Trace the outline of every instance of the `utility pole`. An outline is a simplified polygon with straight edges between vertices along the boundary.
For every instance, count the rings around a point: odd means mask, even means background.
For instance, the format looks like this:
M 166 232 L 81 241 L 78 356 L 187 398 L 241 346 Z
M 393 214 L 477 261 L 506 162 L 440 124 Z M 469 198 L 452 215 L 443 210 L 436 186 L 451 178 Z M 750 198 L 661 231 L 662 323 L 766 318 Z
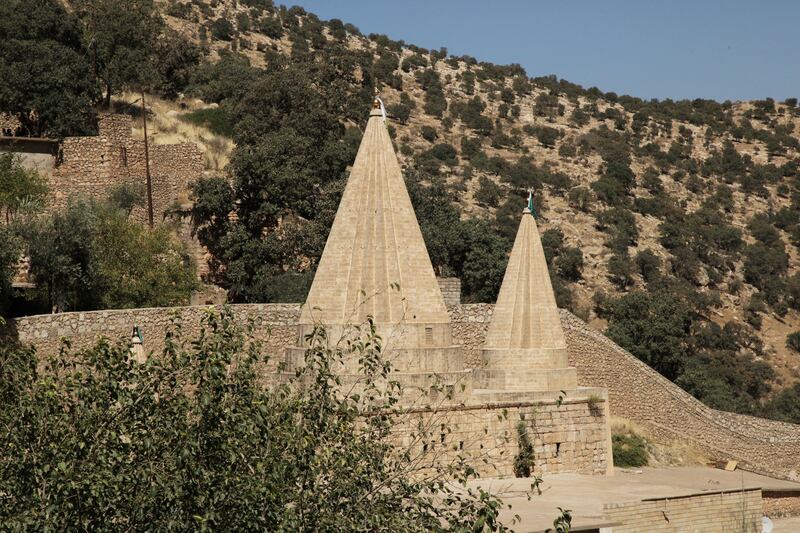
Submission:
M 141 94 L 143 127 L 144 137 L 145 162 L 146 182 L 147 196 L 148 218 L 149 226 L 152 228 L 154 224 L 152 190 L 149 157 L 149 150 L 147 130 L 147 124 L 145 100 L 145 93 L 143 88 Z

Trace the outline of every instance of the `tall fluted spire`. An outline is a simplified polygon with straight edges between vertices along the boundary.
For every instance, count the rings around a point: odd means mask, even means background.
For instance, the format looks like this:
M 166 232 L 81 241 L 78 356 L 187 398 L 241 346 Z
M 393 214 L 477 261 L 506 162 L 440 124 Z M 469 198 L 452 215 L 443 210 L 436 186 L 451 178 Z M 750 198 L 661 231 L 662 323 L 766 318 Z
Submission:
M 368 123 L 306 302 L 301 313 L 301 326 L 317 322 L 327 325 L 345 325 L 358 323 L 371 315 L 378 324 L 402 324 L 406 325 L 447 324 L 446 335 L 438 328 L 428 336 L 441 337 L 437 345 L 450 345 L 449 318 L 402 175 L 385 122 L 381 103 L 376 95 Z M 407 339 L 401 344 L 412 347 L 418 345 L 418 339 Z M 414 333 L 413 337 L 424 337 L 430 332 Z
M 538 229 L 530 207 L 525 207 L 485 340 L 484 355 L 487 371 L 500 381 L 494 385 L 513 389 L 554 390 L 576 387 L 575 370 L 568 368 L 566 343 Z

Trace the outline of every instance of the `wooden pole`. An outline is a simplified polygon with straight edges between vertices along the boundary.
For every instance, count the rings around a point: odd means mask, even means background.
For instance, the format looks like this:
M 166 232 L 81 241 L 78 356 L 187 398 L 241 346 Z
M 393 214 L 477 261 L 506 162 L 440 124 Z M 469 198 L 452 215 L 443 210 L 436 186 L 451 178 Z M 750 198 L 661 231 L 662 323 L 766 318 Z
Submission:
M 144 88 L 142 90 L 141 96 L 142 106 L 142 114 L 144 138 L 145 162 L 146 181 L 148 216 L 148 222 L 150 227 L 152 228 L 154 224 L 151 175 L 150 173 L 149 152 L 147 129 L 145 98 Z

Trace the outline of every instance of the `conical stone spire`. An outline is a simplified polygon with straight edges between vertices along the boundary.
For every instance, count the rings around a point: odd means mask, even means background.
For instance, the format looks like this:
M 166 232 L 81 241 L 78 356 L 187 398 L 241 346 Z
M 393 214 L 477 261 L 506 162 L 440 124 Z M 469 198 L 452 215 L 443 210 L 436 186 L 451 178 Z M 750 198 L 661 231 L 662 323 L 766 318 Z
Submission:
M 376 99 L 359 149 L 306 302 L 301 311 L 300 324 L 301 335 L 317 322 L 329 329 L 329 338 L 336 335 L 337 328 L 361 323 L 368 316 L 373 317 L 387 345 L 397 348 L 413 348 L 451 345 L 450 319 L 410 200 L 380 105 Z
M 537 225 L 530 209 L 526 208 L 523 214 L 485 340 L 484 353 L 486 375 L 490 380 L 483 385 L 489 388 L 520 390 L 552 390 L 575 389 L 577 385 L 575 369 L 568 366 L 566 343 Z

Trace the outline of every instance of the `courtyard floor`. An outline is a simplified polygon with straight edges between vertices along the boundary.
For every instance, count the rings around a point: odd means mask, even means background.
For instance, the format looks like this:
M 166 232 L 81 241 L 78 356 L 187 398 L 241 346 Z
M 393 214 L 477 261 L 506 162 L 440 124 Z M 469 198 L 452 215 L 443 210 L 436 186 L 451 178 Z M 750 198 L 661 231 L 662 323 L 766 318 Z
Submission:
M 502 517 L 508 524 L 516 513 L 522 521 L 513 527 L 521 532 L 545 531 L 559 514 L 558 507 L 572 510 L 572 527 L 602 526 L 608 522 L 603 517 L 603 504 L 618 503 L 653 498 L 682 496 L 716 491 L 758 487 L 768 490 L 779 490 L 800 491 L 800 484 L 776 479 L 739 470 L 731 472 L 707 467 L 689 467 L 655 468 L 644 467 L 639 469 L 615 469 L 615 476 L 594 476 L 575 474 L 547 474 L 541 486 L 542 495 L 533 495 L 529 501 L 526 493 L 530 486 L 530 479 L 482 479 L 471 482 L 470 486 L 487 488 L 502 498 L 506 504 L 511 504 L 513 509 L 504 511 Z M 800 531 L 800 517 L 774 519 L 775 533 Z

